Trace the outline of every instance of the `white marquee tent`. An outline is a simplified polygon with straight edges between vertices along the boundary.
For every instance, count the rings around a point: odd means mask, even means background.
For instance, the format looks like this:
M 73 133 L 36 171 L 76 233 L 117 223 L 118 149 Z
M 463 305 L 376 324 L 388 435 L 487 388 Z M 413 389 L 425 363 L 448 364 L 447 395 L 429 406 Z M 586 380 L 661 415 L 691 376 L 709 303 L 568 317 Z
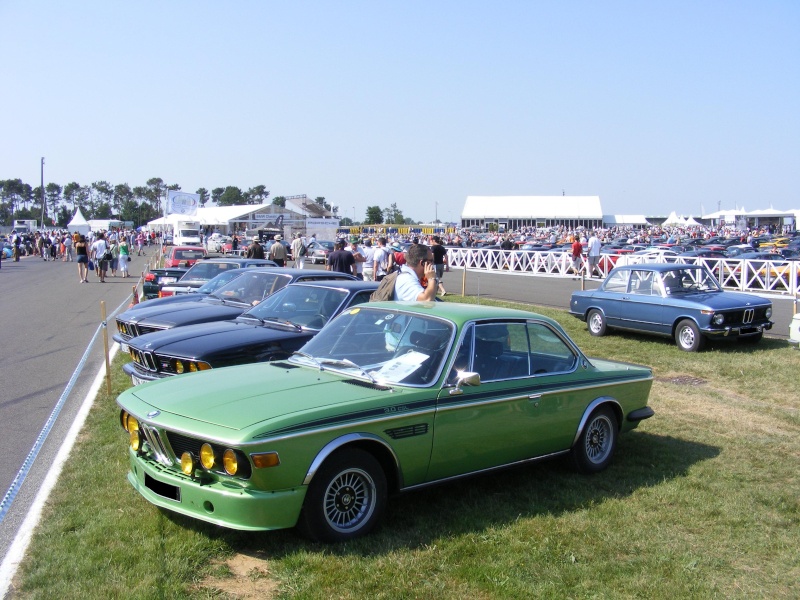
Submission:
M 79 207 L 72 219 L 67 226 L 67 229 L 71 232 L 77 232 L 80 234 L 87 235 L 90 230 L 90 226 L 88 222 L 84 217 L 81 211 Z

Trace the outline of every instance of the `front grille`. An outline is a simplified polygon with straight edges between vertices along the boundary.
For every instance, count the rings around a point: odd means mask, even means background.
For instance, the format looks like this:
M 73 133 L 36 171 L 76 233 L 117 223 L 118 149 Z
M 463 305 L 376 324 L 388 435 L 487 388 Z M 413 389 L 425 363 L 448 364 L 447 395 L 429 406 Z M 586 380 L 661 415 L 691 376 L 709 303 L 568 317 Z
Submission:
M 721 313 L 724 315 L 724 320 L 723 325 L 732 326 L 746 325 L 754 323 L 761 323 L 767 321 L 766 312 L 768 307 L 756 307 Z
M 123 321 L 117 320 L 117 328 L 119 333 L 124 337 L 135 337 L 139 335 L 138 330 L 135 324 Z
M 157 371 L 155 360 L 152 352 L 146 352 L 130 346 L 129 351 L 130 355 L 134 363 L 138 366 L 148 371 L 155 372 Z

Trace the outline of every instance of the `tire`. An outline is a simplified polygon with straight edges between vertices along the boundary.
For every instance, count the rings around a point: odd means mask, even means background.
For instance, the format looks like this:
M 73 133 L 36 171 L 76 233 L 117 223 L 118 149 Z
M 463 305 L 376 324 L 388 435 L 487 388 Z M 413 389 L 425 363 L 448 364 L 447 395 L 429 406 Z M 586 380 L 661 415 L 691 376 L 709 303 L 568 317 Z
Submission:
M 602 312 L 596 309 L 589 310 L 587 317 L 587 324 L 590 334 L 597 337 L 605 335 L 607 331 L 607 327 L 605 318 Z
M 695 352 L 700 350 L 704 344 L 704 339 L 695 323 L 689 319 L 685 319 L 679 322 L 675 330 L 674 337 L 677 345 L 681 350 L 689 352 Z
M 574 466 L 579 472 L 589 474 L 598 472 L 606 468 L 611 461 L 615 450 L 618 433 L 618 427 L 616 418 L 610 408 L 600 408 L 592 413 L 572 450 L 572 458 Z
M 378 461 L 368 452 L 357 449 L 345 449 L 336 452 L 326 460 L 313 478 L 307 492 L 298 526 L 302 533 L 315 540 L 326 542 L 342 542 L 368 534 L 382 518 L 387 503 L 387 484 L 385 475 Z

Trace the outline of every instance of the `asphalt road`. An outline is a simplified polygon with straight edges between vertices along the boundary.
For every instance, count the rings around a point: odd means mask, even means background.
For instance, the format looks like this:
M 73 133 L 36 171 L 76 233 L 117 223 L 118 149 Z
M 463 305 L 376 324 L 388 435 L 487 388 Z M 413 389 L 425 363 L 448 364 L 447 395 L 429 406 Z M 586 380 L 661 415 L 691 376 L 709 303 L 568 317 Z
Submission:
M 94 275 L 90 284 L 79 284 L 76 263 L 48 262 L 28 256 L 18 263 L 3 261 L 0 270 L 3 310 L 0 314 L 0 448 L 0 498 L 5 495 L 62 394 L 101 321 L 101 301 L 105 301 L 109 321 L 113 326 L 112 312 L 127 300 L 136 279 L 107 278 L 107 283 L 101 284 Z M 582 282 L 565 277 L 472 271 L 455 270 L 445 274 L 444 283 L 448 291 L 460 294 L 463 285 L 467 295 L 523 302 L 533 305 L 567 309 L 571 292 L 581 287 Z M 61 442 L 98 371 L 103 367 L 103 344 L 100 336 L 50 435 L 0 527 L 0 557 L 5 555 Z M 791 298 L 773 298 L 775 327 L 768 335 L 786 338 L 794 307 Z M 134 257 L 130 273 L 137 274 L 144 269 L 144 258 Z M 598 280 L 587 280 L 583 283 L 587 288 L 599 286 Z M 86 459 L 97 466 L 97 457 L 73 457 L 77 460 Z M 321 269 L 325 267 L 307 265 L 307 268 Z
M 101 301 L 105 301 L 108 316 L 127 299 L 136 279 L 109 278 L 103 285 L 92 273 L 89 284 L 79 284 L 77 263 L 46 262 L 36 257 L 24 257 L 19 263 L 3 260 L 0 269 L 0 285 L 3 309 L 0 313 L 0 453 L 0 499 L 5 496 L 65 389 L 101 322 Z M 0 526 L 0 556 L 4 556 L 36 493 L 75 415 L 99 369 L 103 368 L 103 343 L 101 334 L 39 455 Z M 144 267 L 144 258 L 133 257 L 131 275 Z M 95 456 L 90 461 L 97 465 Z

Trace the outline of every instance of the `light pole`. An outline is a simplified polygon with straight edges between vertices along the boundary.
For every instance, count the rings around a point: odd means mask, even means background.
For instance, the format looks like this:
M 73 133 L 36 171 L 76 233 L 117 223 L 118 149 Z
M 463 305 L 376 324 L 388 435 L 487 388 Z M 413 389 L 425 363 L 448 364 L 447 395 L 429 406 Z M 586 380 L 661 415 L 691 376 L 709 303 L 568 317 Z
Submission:
M 438 201 L 436 201 L 435 204 L 435 217 L 434 224 L 435 226 L 438 222 Z
M 44 185 L 43 170 L 45 158 L 43 156 L 41 159 L 41 192 L 42 208 L 41 223 L 41 227 L 44 228 L 45 210 L 45 190 Z
M 352 207 L 353 211 L 353 220 L 352 225 L 355 226 L 356 211 L 355 207 Z

